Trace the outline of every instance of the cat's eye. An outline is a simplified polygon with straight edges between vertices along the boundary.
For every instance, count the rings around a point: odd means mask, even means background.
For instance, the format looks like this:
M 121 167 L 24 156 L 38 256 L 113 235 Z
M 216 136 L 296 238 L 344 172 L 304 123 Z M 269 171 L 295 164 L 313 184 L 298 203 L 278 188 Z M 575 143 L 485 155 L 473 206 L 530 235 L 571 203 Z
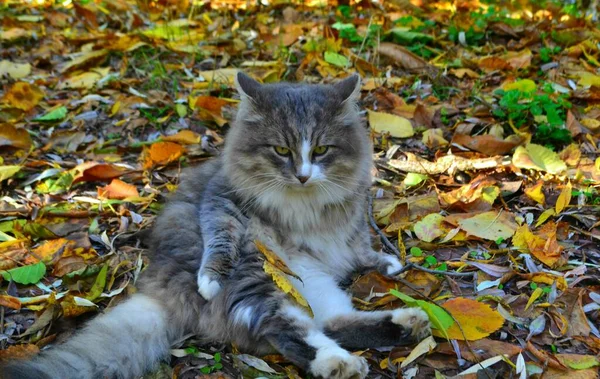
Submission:
M 286 156 L 290 155 L 290 149 L 282 146 L 275 146 L 274 148 L 277 154 L 278 154 L 282 156 Z
M 316 146 L 313 150 L 313 154 L 316 155 L 322 155 L 326 153 L 328 151 L 329 147 L 329 146 L 324 145 L 322 146 Z

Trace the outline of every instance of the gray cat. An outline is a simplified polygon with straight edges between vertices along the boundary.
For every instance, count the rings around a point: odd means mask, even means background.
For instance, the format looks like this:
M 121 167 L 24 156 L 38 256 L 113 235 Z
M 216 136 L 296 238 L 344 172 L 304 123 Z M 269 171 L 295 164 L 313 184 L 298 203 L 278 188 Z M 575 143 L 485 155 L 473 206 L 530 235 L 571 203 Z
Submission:
M 354 75 L 331 86 L 278 84 L 262 85 L 240 72 L 235 79 L 242 100 L 233 126 L 228 134 L 223 156 L 187 172 L 178 190 L 156 222 L 151 238 L 151 264 L 140 278 L 139 293 L 94 320 L 67 342 L 43 352 L 31 361 L 15 363 L 2 371 L 3 378 L 133 378 L 141 375 L 169 355 L 169 346 L 190 334 L 196 334 L 208 343 L 223 342 L 236 344 L 240 350 L 259 355 L 277 352 L 316 377 L 345 379 L 366 377 L 368 370 L 366 360 L 346 350 L 414 343 L 430 333 L 427 315 L 417 308 L 367 312 L 353 310 L 350 296 L 341 286 L 354 272 L 372 270 L 390 273 L 402 267 L 396 258 L 373 251 L 365 216 L 367 191 L 371 182 L 372 150 L 366 129 L 361 125 L 356 102 L 359 96 L 360 78 Z M 278 288 L 263 270 L 263 260 L 255 245 L 254 240 L 261 241 L 278 254 L 302 280 L 290 279 L 312 308 L 313 317 Z

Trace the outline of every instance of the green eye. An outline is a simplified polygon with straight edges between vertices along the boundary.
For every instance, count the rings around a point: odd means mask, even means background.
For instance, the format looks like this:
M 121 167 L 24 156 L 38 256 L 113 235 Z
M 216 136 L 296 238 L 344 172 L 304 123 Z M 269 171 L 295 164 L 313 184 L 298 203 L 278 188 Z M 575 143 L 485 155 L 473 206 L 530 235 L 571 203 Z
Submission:
M 328 151 L 329 147 L 330 146 L 316 146 L 313 150 L 313 154 L 318 155 L 322 155 L 326 153 Z
M 274 148 L 277 154 L 278 154 L 282 156 L 286 156 L 290 155 L 290 149 L 282 146 L 275 146 Z

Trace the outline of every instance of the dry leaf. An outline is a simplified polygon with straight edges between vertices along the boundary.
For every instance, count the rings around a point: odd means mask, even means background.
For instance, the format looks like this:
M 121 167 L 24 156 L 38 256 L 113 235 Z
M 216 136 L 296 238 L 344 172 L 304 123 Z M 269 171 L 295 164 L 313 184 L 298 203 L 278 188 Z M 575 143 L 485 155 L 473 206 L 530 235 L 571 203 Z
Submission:
M 466 340 L 478 340 L 486 337 L 501 328 L 504 322 L 504 318 L 487 304 L 473 300 L 459 297 L 448 301 L 443 304 L 443 308 L 451 314 L 461 326 L 464 332 L 464 336 L 455 322 L 447 331 L 449 339 Z M 441 336 L 436 334 L 440 332 L 434 331 L 434 335 Z
M 2 100 L 11 106 L 25 111 L 31 111 L 44 97 L 44 92 L 36 86 L 25 82 L 17 82 L 11 86 L 9 90 L 5 94 Z
M 135 186 L 124 182 L 118 179 L 113 179 L 110 184 L 104 187 L 98 189 L 98 196 L 102 198 L 109 199 L 117 199 L 121 200 L 126 198 L 139 197 L 139 192 Z
M 412 124 L 408 119 L 398 116 L 390 114 L 372 111 L 368 111 L 368 118 L 371 129 L 378 133 L 388 132 L 392 137 L 401 138 L 406 138 L 414 135 L 414 130 Z
M 24 149 L 28 149 L 32 146 L 32 141 L 30 135 L 25 129 L 21 128 L 17 128 L 10 124 L 0 124 L 0 146 L 11 146 L 17 148 Z
M 561 213 L 569 204 L 571 200 L 572 194 L 572 186 L 570 182 L 568 182 L 563 188 L 557 200 L 555 207 L 555 211 L 557 215 Z
M 184 154 L 184 148 L 179 144 L 171 142 L 158 142 L 151 145 L 149 149 L 147 147 L 142 155 L 144 169 L 149 169 L 156 166 L 162 165 L 166 165 L 179 159 Z
M 312 311 L 308 303 L 300 293 L 293 285 L 283 272 L 279 270 L 276 266 L 272 265 L 268 260 L 265 260 L 263 264 L 263 269 L 267 274 L 271 276 L 275 284 L 285 293 L 290 295 L 295 301 L 295 302 L 301 306 L 313 317 Z

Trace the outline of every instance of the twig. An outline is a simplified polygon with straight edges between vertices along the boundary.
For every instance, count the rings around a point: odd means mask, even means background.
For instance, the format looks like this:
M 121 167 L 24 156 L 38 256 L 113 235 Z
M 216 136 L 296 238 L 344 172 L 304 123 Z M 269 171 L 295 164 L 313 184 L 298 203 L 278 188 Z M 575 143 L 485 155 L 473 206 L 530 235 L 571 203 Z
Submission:
M 392 273 L 391 276 L 396 276 L 412 268 L 433 274 L 441 274 L 450 276 L 463 277 L 468 277 L 473 276 L 476 272 L 462 272 L 444 271 L 426 268 L 417 264 L 413 263 L 409 263 L 396 272 Z
M 371 194 L 368 194 L 368 212 L 369 222 L 371 226 L 379 236 L 383 244 L 392 252 L 398 257 L 401 258 L 401 254 L 399 250 L 391 243 L 387 237 L 381 230 L 377 225 L 373 215 L 373 198 Z M 394 277 L 406 271 L 411 268 L 414 268 L 418 270 L 434 274 L 448 275 L 449 276 L 465 277 L 474 275 L 474 272 L 455 272 L 436 270 L 426 268 L 414 263 L 409 263 L 401 268 L 400 270 L 390 275 Z

